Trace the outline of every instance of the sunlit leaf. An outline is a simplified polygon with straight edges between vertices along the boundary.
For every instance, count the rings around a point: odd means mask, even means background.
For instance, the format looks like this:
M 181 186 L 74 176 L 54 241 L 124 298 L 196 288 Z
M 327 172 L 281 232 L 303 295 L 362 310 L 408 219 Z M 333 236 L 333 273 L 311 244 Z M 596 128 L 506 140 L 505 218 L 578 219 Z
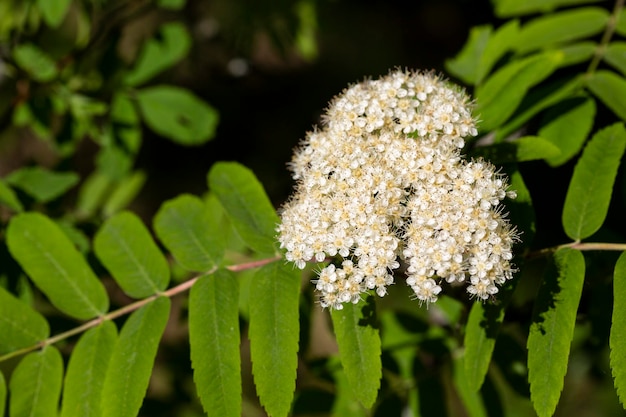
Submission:
M 604 70 L 600 70 L 591 74 L 586 78 L 587 86 L 592 93 L 597 97 L 621 119 L 626 121 L 626 101 L 622 99 L 626 96 L 626 80 L 622 77 L 610 71 Z
M 614 380 L 614 384 L 619 398 L 622 405 L 626 405 L 626 252 L 623 252 L 616 263 L 613 280 L 614 295 L 613 296 L 613 309 L 610 338 L 609 342 L 610 350 L 610 364 Z
M 56 77 L 58 72 L 55 63 L 51 58 L 35 45 L 26 43 L 17 44 L 13 50 L 13 56 L 18 66 L 25 70 L 35 81 L 44 82 L 52 81 Z
M 57 415 L 59 397 L 60 397 L 63 375 L 63 362 L 60 352 L 53 346 L 47 346 L 43 350 L 29 354 L 23 358 L 13 372 L 9 386 L 10 395 L 9 410 L 11 417 L 48 417 Z
M 301 271 L 280 261 L 266 265 L 259 269 L 253 278 L 251 291 L 254 296 L 250 297 L 250 313 L 249 336 L 254 380 L 260 401 L 268 413 L 272 417 L 288 416 L 295 390 L 299 330 L 299 296 Z
M 580 8 L 548 14 L 534 19 L 525 24 L 521 29 L 516 42 L 516 51 L 520 53 L 524 53 L 591 36 L 602 32 L 608 22 L 609 14 L 605 9 L 593 7 Z
M 171 22 L 165 24 L 161 27 L 157 36 L 148 40 L 143 47 L 132 71 L 126 76 L 125 80 L 128 85 L 135 86 L 141 84 L 180 61 L 188 52 L 191 45 L 191 39 L 184 24 L 180 22 Z
M 545 159 L 552 166 L 558 166 L 565 163 L 579 152 L 592 128 L 596 111 L 595 101 L 587 97 L 576 97 L 562 102 L 556 105 L 545 112 L 538 135 L 548 140 L 560 149 L 560 154 Z
M 160 340 L 169 316 L 170 306 L 170 299 L 163 297 L 159 297 L 135 312 L 129 317 L 122 328 L 117 342 L 113 350 L 103 385 L 102 400 L 102 417 L 133 417 L 137 416 L 147 389 Z
M 111 355 L 117 340 L 117 329 L 111 321 L 106 321 L 96 327 L 89 330 L 82 335 L 71 354 L 64 383 L 61 417 L 99 417 L 101 413 L 102 390 Z
M 159 210 L 154 218 L 154 230 L 161 241 L 184 268 L 192 271 L 205 272 L 220 264 L 224 253 L 226 236 L 222 235 L 220 226 L 221 212 L 218 218 L 199 197 L 188 195 L 182 195 L 164 203 Z
M 163 85 L 159 85 L 145 88 L 137 92 L 137 99 L 144 121 L 154 132 L 182 145 L 201 145 L 213 137 L 220 117 L 215 109 L 187 90 L 178 87 Z
M 558 66 L 564 55 L 558 51 L 550 51 L 513 62 L 501 68 L 476 89 L 476 95 L 477 107 L 475 111 L 481 118 L 480 128 L 485 131 L 491 130 L 501 125 L 512 115 L 521 102 L 529 88 L 542 81 L 552 73 Z
M 331 314 L 340 355 L 342 365 L 355 396 L 366 408 L 370 408 L 376 400 L 382 374 L 381 351 L 381 342 L 378 330 L 375 305 L 372 296 L 368 296 L 367 300 L 358 304 L 346 303 L 342 310 L 333 310 Z
M 606 217 L 612 193 L 613 186 L 621 158 L 626 148 L 626 130 L 623 123 L 616 123 L 596 133 L 588 143 L 576 165 L 567 193 L 563 209 L 562 220 L 566 235 L 575 240 L 579 240 L 589 237 L 600 228 Z
M 253 173 L 247 168 L 235 162 L 217 162 L 211 169 L 208 176 L 209 189 L 217 196 L 240 236 L 251 248 L 261 253 L 271 254 L 275 252 L 275 243 L 276 227 L 279 223 L 279 219 L 262 186 Z
M 170 276 L 168 263 L 152 238 L 149 232 L 137 216 L 129 212 L 123 212 L 107 220 L 95 236 L 94 249 L 98 258 L 111 273 L 113 277 L 127 295 L 136 298 L 144 298 L 164 290 L 168 285 Z
M 603 57 L 605 61 L 620 71 L 622 75 L 626 75 L 626 42 L 621 41 L 617 41 L 609 44 Z
M 6 185 L 3 179 L 0 179 L 0 204 L 2 204 L 16 212 L 23 212 L 23 207 L 21 203 L 12 189 Z
M 58 309 L 71 316 L 81 319 L 88 319 L 105 313 L 108 308 L 108 296 L 101 282 L 95 275 L 84 258 L 76 249 L 68 238 L 55 223 L 40 213 L 22 213 L 12 218 L 7 231 L 7 244 L 12 255 L 28 275 Z
M 0 354 L 11 352 L 27 346 L 31 346 L 47 338 L 50 332 L 49 326 L 45 318 L 39 313 L 6 291 L 4 288 L 0 287 L 0 336 Z
M 192 286 L 189 303 L 189 331 L 192 367 L 197 391 L 205 411 L 211 415 L 227 417 L 238 417 L 242 415 L 240 348 L 240 341 L 238 307 L 238 282 L 234 274 L 226 270 L 218 270 L 215 274 L 203 276 Z
M 48 202 L 60 196 L 74 186 L 79 180 L 78 174 L 71 172 L 60 172 L 50 171 L 37 166 L 35 167 L 27 167 L 21 168 L 13 172 L 5 178 L 5 181 L 15 187 L 19 188 L 40 202 Z
M 556 408 L 563 386 L 576 319 L 577 310 L 581 295 L 585 272 L 585 261 L 581 252 L 567 248 L 557 251 L 554 255 L 553 263 L 546 273 L 536 300 L 528 340 L 528 363 L 531 400 L 539 417 L 547 417 L 552 416 Z

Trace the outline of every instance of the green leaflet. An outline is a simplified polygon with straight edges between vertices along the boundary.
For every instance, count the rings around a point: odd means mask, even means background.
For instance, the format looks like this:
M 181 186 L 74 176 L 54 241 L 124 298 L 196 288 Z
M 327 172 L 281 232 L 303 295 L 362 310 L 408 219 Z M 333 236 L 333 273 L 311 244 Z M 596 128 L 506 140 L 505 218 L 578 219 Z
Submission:
M 295 390 L 296 371 L 298 362 L 299 316 L 300 271 L 282 262 L 278 261 L 260 268 L 253 277 L 251 291 L 254 296 L 250 297 L 250 315 L 249 334 L 253 374 L 257 392 L 261 403 L 269 415 L 273 417 L 288 416 Z
M 496 165 L 509 162 L 521 162 L 542 159 L 553 158 L 561 154 L 559 148 L 544 138 L 535 136 L 525 136 L 514 141 L 498 143 L 490 146 L 473 148 L 472 157 L 482 157 Z
M 104 217 L 109 217 L 126 207 L 137 195 L 141 190 L 146 180 L 146 174 L 142 171 L 136 171 L 127 175 L 123 180 L 119 181 L 115 189 L 112 191 L 110 196 L 102 208 L 102 213 Z
M 111 355 L 110 361 L 103 384 L 102 399 L 101 404 L 103 417 L 137 417 L 140 408 L 147 389 L 159 343 L 169 316 L 170 308 L 170 299 L 163 297 L 159 297 L 135 312 L 129 317 L 122 328 L 117 342 Z
M 10 417 L 48 417 L 57 415 L 58 403 L 61 391 L 63 372 L 63 362 L 60 352 L 53 346 L 46 346 L 43 350 L 29 354 L 22 359 L 12 374 L 9 387 L 10 395 Z
M 112 179 L 101 172 L 96 170 L 87 177 L 83 182 L 79 190 L 78 199 L 76 206 L 76 214 L 81 218 L 89 218 L 102 206 L 107 194 L 112 187 L 113 183 Z
M 536 13 L 547 13 L 555 10 L 561 7 L 573 5 L 589 3 L 589 0 L 527 0 L 523 1 L 515 0 L 498 0 L 495 4 L 495 11 L 497 16 L 501 18 Z
M 6 291 L 4 288 L 0 287 L 0 336 L 0 355 L 6 353 L 12 352 L 25 347 L 33 345 L 47 338 L 50 333 L 49 325 L 45 318 L 39 313 Z
M 605 9 L 594 7 L 586 7 L 554 13 L 536 18 L 525 24 L 521 29 L 515 43 L 515 48 L 518 53 L 522 54 L 567 42 L 588 37 L 602 32 L 608 22 L 609 14 Z
M 60 196 L 74 186 L 79 180 L 79 176 L 73 172 L 53 172 L 37 166 L 35 167 L 23 167 L 13 172 L 4 179 L 7 183 L 22 190 L 39 202 L 48 202 Z
M 566 78 L 547 83 L 543 86 L 537 86 L 536 90 L 530 91 L 521 104 L 518 110 L 511 120 L 502 126 L 497 128 L 496 133 L 495 142 L 499 142 L 506 138 L 522 126 L 536 115 L 547 108 L 560 102 L 565 99 L 569 98 L 583 85 L 583 77 L 579 76 L 572 78 Z
M 466 374 L 466 369 L 463 356 L 453 356 L 453 377 L 454 385 L 461 399 L 467 413 L 468 417 L 487 417 L 488 415 L 482 398 L 481 393 L 471 387 Z M 474 305 L 481 304 L 481 303 L 478 302 Z
M 333 372 L 333 377 L 335 381 L 334 400 L 330 416 L 353 417 L 366 417 L 370 416 L 370 413 L 356 398 L 344 371 L 343 370 L 339 358 L 335 357 L 331 357 L 329 360 L 329 367 Z M 419 415 L 415 417 L 420 417 Z
M 376 310 L 373 297 L 369 295 L 365 301 L 358 304 L 345 303 L 343 310 L 332 310 L 331 315 L 342 365 L 346 374 L 349 384 L 352 388 L 355 396 L 365 408 L 371 408 L 376 400 L 382 375 L 381 350 L 381 342 L 376 315 Z
M 129 212 L 123 212 L 107 220 L 95 236 L 94 249 L 97 256 L 127 295 L 136 298 L 144 298 L 164 290 L 169 283 L 170 275 L 168 263 L 152 238 L 149 232 L 137 216 Z
M 37 0 L 37 5 L 47 25 L 53 28 L 57 27 L 62 23 L 71 3 L 71 0 L 56 0 L 52 1 L 46 0 Z
M 607 214 L 612 192 L 613 186 L 621 158 L 626 148 L 626 132 L 623 123 L 616 123 L 596 133 L 588 143 L 576 165 L 567 193 L 563 209 L 562 220 L 565 232 L 571 239 L 580 240 L 589 237 L 599 229 L 604 221 Z
M 126 76 L 125 81 L 129 86 L 136 86 L 147 81 L 164 70 L 172 66 L 181 60 L 188 52 L 191 45 L 191 38 L 188 33 L 186 28 L 181 22 L 172 22 L 164 24 L 160 29 L 157 37 L 149 39 L 143 47 L 133 70 Z
M 15 193 L 11 188 L 7 186 L 2 178 L 0 178 L 0 203 L 8 207 L 16 212 L 23 212 L 23 207 L 21 203 L 17 197 Z
M 226 237 L 222 235 L 218 217 L 200 198 L 189 195 L 182 195 L 162 204 L 154 219 L 154 229 L 158 237 L 181 265 L 190 271 L 206 272 L 215 266 L 221 263 L 226 243 Z
M 212 107 L 189 91 L 181 88 L 164 85 L 158 85 L 145 88 L 137 92 L 137 101 L 145 122 L 154 132 L 182 145 L 200 145 L 211 139 L 215 133 L 219 118 L 217 111 Z
M 0 374 L 0 417 L 4 417 L 5 410 L 6 404 L 6 383 L 4 377 L 4 376 L 1 371 Z
M 620 255 L 615 267 L 613 281 L 614 294 L 613 299 L 613 307 L 612 320 L 609 344 L 610 348 L 610 364 L 614 380 L 614 384 L 619 398 L 622 405 L 626 405 L 626 251 Z
M 239 319 L 238 312 L 238 283 L 234 273 L 221 269 L 214 274 L 201 277 L 191 289 L 189 304 L 189 330 L 191 357 L 194 379 L 199 397 L 206 412 L 212 415 L 223 417 L 239 417 L 242 412 L 242 402 Z
M 491 36 L 493 29 L 491 25 L 471 27 L 469 34 L 468 39 L 465 43 L 462 50 L 453 58 L 445 61 L 445 68 L 448 73 L 458 78 L 467 84 L 473 85 L 477 83 L 478 75 L 479 63 L 488 42 Z
M 580 300 L 585 272 L 585 262 L 582 252 L 566 248 L 558 250 L 554 255 L 553 261 L 545 275 L 536 300 L 527 344 L 528 352 L 528 363 L 531 400 L 539 417 L 547 417 L 552 416 L 556 408 L 563 386 L 564 377 L 567 370 L 570 348 L 573 336 L 577 310 Z
M 539 136 L 545 138 L 560 149 L 560 154 L 553 157 L 546 158 L 546 161 L 553 167 L 562 165 L 569 160 L 579 152 L 592 128 L 596 111 L 595 100 L 588 97 L 575 97 L 563 101 L 554 106 L 544 113 L 542 120 L 542 125 L 538 132 Z
M 40 82 L 47 82 L 51 81 L 56 77 L 58 73 L 55 62 L 45 53 L 35 45 L 31 44 L 18 44 L 13 51 L 13 57 L 18 65 L 28 73 L 33 80 Z
M 598 47 L 597 43 L 590 41 L 583 41 L 572 44 L 568 44 L 557 49 L 563 53 L 563 59 L 560 64 L 560 67 L 563 67 L 583 63 L 589 61 L 593 56 Z
M 101 417 L 101 407 L 102 391 L 105 377 L 111 356 L 117 340 L 117 329 L 111 321 L 106 321 L 98 326 L 89 330 L 83 334 L 73 350 L 67 368 L 64 385 L 61 413 L 61 417 Z
M 626 9 L 622 9 L 618 16 L 617 15 L 617 20 L 615 28 L 616 33 L 617 33 L 623 36 L 626 36 Z
M 480 126 L 481 130 L 486 131 L 492 130 L 502 125 L 514 112 L 519 105 L 529 89 L 546 78 L 556 70 L 563 57 L 563 53 L 559 51 L 548 51 L 513 62 L 501 68 L 476 89 L 476 99 L 477 105 L 475 113 L 480 115 L 481 122 Z
M 620 41 L 616 41 L 609 44 L 603 58 L 605 61 L 620 71 L 624 75 L 626 75 L 626 42 Z
M 473 27 L 470 31 L 469 38 L 462 50 L 455 58 L 446 61 L 446 70 L 468 84 L 476 85 L 480 84 L 496 63 L 511 47 L 517 35 L 519 28 L 519 23 L 516 19 L 506 23 L 492 33 L 492 27 L 489 25 Z
M 89 319 L 103 314 L 108 310 L 109 302 L 107 294 L 101 282 L 95 275 L 84 258 L 76 249 L 69 239 L 56 224 L 42 214 L 32 212 L 20 214 L 12 218 L 7 231 L 7 242 L 10 253 L 34 282 L 47 296 L 58 309 L 69 315 L 79 319 Z
M 280 221 L 261 184 L 251 170 L 235 162 L 218 162 L 211 169 L 208 175 L 209 188 L 219 199 L 237 232 L 250 248 L 260 253 L 267 254 L 272 254 L 276 253 L 275 244 L 276 227 Z
M 587 88 L 597 97 L 621 119 L 626 121 L 626 103 L 623 99 L 626 95 L 626 80 L 620 76 L 611 71 L 604 70 L 600 70 L 590 75 L 586 78 Z

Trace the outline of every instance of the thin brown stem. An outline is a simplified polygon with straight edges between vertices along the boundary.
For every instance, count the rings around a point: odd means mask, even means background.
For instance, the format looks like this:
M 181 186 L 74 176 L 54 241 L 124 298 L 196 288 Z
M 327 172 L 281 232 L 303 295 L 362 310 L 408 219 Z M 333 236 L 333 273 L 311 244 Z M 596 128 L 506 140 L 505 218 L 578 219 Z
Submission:
M 209 271 L 200 275 L 194 277 L 180 284 L 165 291 L 127 305 L 91 320 L 79 326 L 46 339 L 35 344 L 0 356 L 0 362 L 25 354 L 69 338 L 75 335 L 80 334 L 106 321 L 115 319 L 133 312 L 150 303 L 159 297 L 171 297 L 189 290 L 202 276 L 210 275 L 216 271 L 217 266 Z M 279 256 L 249 262 L 227 266 L 225 268 L 231 271 L 236 272 L 256 268 L 283 259 Z
M 606 51 L 608 45 L 614 34 L 621 12 L 624 6 L 624 0 L 616 0 L 613 11 L 610 17 L 600 42 L 586 72 L 587 75 L 591 75 L 597 68 Z

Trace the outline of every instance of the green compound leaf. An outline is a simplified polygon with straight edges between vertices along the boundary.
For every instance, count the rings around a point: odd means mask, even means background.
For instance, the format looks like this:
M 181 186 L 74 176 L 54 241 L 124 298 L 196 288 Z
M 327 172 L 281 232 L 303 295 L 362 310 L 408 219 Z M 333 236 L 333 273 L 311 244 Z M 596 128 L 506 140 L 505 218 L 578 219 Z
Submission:
M 620 255 L 615 267 L 613 280 L 613 285 L 614 291 L 612 321 L 609 343 L 610 349 L 610 364 L 614 380 L 614 384 L 619 398 L 622 405 L 626 405 L 626 251 Z
M 558 147 L 542 137 L 530 136 L 525 136 L 511 142 L 498 143 L 487 147 L 481 147 L 475 148 L 472 152 L 472 156 L 476 157 L 480 156 L 490 161 L 495 164 L 500 164 L 510 162 L 521 162 L 542 159 L 552 158 L 560 155 L 560 151 Z
M 622 98 L 626 97 L 626 80 L 613 72 L 605 70 L 599 70 L 586 78 L 587 86 L 592 93 L 597 97 L 621 119 L 626 121 L 626 101 Z
M 526 58 L 509 64 L 500 69 L 476 89 L 476 95 L 477 107 L 475 111 L 482 121 L 480 125 L 481 130 L 486 131 L 492 130 L 502 125 L 514 112 L 519 105 L 529 89 L 549 76 L 558 66 L 563 57 L 563 53 L 559 51 L 550 51 Z
M 125 79 L 126 83 L 131 86 L 136 86 L 145 82 L 156 75 L 180 61 L 188 52 L 191 45 L 191 39 L 185 26 L 179 22 L 170 22 L 162 26 L 157 37 L 148 40 L 144 46 L 140 54 L 134 69 L 129 73 Z
M 250 248 L 260 253 L 269 254 L 275 253 L 275 243 L 276 227 L 280 221 L 261 184 L 251 170 L 235 162 L 218 162 L 212 167 L 208 176 L 209 189 L 217 196 L 238 233 Z
M 580 301 L 585 271 L 585 262 L 581 251 L 565 248 L 557 251 L 554 255 L 553 263 L 546 273 L 535 303 L 533 318 L 527 343 L 529 376 L 531 400 L 539 417 L 551 417 L 555 410 L 562 390 L 568 363 L 570 348 L 573 336 L 577 310 Z
M 63 362 L 60 352 L 53 346 L 47 346 L 41 351 L 30 354 L 23 358 L 14 371 L 11 378 L 9 388 L 11 394 L 9 411 L 11 417 L 48 417 L 57 415 L 58 405 L 61 390 L 63 375 Z
M 111 355 L 110 361 L 103 384 L 102 400 L 101 404 L 103 417 L 133 417 L 137 416 L 147 389 L 160 340 L 169 316 L 170 306 L 170 299 L 159 296 L 156 300 L 136 311 L 131 315 L 124 325 Z
M 560 149 L 560 154 L 545 159 L 553 167 L 562 165 L 569 160 L 579 152 L 592 128 L 596 111 L 595 100 L 588 97 L 576 97 L 565 100 L 546 111 L 542 119 L 542 125 L 538 132 L 539 136 L 545 138 Z
M 53 28 L 58 27 L 63 21 L 67 13 L 72 0 L 37 0 L 37 5 L 47 25 Z
M 227 417 L 239 417 L 242 412 L 242 402 L 239 319 L 238 312 L 238 280 L 232 272 L 220 269 L 214 274 L 201 277 L 191 289 L 189 303 L 189 331 L 192 366 L 194 370 L 194 380 L 198 394 L 205 411 L 211 415 Z
M 0 374 L 0 417 L 4 417 L 5 410 L 6 406 L 6 396 L 7 392 L 6 387 L 6 382 L 4 378 L 4 376 L 1 371 Z
M 381 343 L 376 316 L 376 311 L 373 296 L 368 296 L 366 301 L 358 304 L 346 303 L 342 310 L 332 310 L 331 315 L 342 365 L 345 371 L 349 384 L 352 388 L 355 396 L 366 408 L 371 408 L 376 400 L 382 375 L 381 348 Z
M 606 217 L 612 193 L 613 186 L 621 158 L 626 148 L 626 130 L 623 123 L 616 123 L 596 133 L 588 143 L 575 167 L 565 200 L 562 217 L 563 226 L 567 235 L 574 240 L 580 240 L 589 237 L 600 228 Z
M 522 27 L 516 41 L 516 51 L 521 54 L 592 36 L 601 33 L 605 28 L 609 18 L 609 14 L 605 9 L 594 7 L 587 7 L 559 12 L 539 17 L 530 21 Z
M 626 42 L 621 41 L 617 41 L 609 44 L 603 58 L 605 61 L 620 71 L 624 75 L 626 75 Z
M 154 230 L 161 241 L 183 267 L 192 271 L 205 272 L 220 264 L 224 255 L 226 236 L 221 235 L 220 217 L 210 210 L 200 198 L 190 195 L 182 195 L 163 204 L 154 218 Z
M 103 285 L 93 272 L 82 255 L 77 250 L 70 240 L 54 222 L 42 214 L 36 213 L 22 213 L 12 218 L 7 231 L 7 242 L 10 253 L 34 282 L 58 309 L 71 316 L 80 319 L 89 319 L 103 314 L 108 310 L 109 302 L 108 297 Z
M 18 350 L 25 347 L 34 345 L 48 337 L 50 333 L 49 325 L 45 318 L 39 313 L 18 299 L 1 287 L 0 288 L 0 336 L 0 355 Z
M 498 0 L 495 4 L 495 11 L 497 16 L 501 18 L 537 13 L 549 13 L 561 7 L 573 5 L 589 3 L 589 0 L 527 0 L 523 1 L 515 0 Z
M 9 208 L 18 213 L 23 211 L 23 207 L 21 203 L 17 197 L 14 191 L 5 184 L 4 180 L 0 178 L 0 204 L 2 204 Z
M 291 406 L 295 389 L 299 332 L 299 311 L 300 271 L 280 261 L 266 265 L 258 270 L 252 280 L 250 303 L 250 322 L 249 333 L 253 376 L 260 401 L 268 414 L 274 417 L 287 416 Z
M 54 61 L 39 48 L 32 44 L 18 44 L 13 51 L 13 56 L 18 66 L 25 70 L 32 78 L 34 80 L 40 82 L 47 82 L 51 81 L 56 77 L 58 72 Z
M 106 221 L 95 237 L 94 248 L 97 257 L 111 273 L 113 277 L 127 295 L 136 298 L 144 298 L 164 290 L 169 283 L 170 276 L 168 263 L 152 238 L 149 232 L 137 216 L 129 212 L 122 212 Z
M 40 167 L 26 167 L 14 171 L 4 179 L 7 183 L 22 190 L 34 198 L 39 202 L 48 202 L 58 197 L 70 189 L 79 181 L 79 177 L 76 173 L 70 172 L 53 172 Z
M 214 136 L 219 118 L 216 110 L 187 90 L 172 86 L 160 85 L 142 89 L 137 94 L 137 98 L 144 120 L 149 127 L 157 133 L 181 145 L 199 145 L 204 143 Z
M 111 356 L 117 340 L 117 330 L 114 324 L 108 320 L 98 326 L 87 331 L 80 339 L 74 348 L 71 354 L 65 378 L 62 403 L 61 417 L 100 417 L 101 411 L 102 391 L 105 377 Z
M 511 49 L 515 41 L 519 31 L 519 21 L 515 20 L 511 20 L 496 30 L 487 43 L 480 58 L 476 82 L 478 84 L 482 83 L 483 80 L 502 56 Z

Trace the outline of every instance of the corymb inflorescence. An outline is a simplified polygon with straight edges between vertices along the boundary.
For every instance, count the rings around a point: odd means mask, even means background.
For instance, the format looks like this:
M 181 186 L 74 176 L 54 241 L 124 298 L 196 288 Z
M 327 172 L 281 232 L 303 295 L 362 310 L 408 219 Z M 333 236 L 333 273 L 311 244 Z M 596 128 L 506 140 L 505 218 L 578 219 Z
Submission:
M 303 269 L 308 261 L 319 262 L 331 258 L 332 262 L 320 271 L 315 283 L 323 307 L 341 309 L 343 303 L 359 301 L 363 292 L 374 290 L 380 296 L 385 296 L 388 286 L 394 282 L 394 271 L 403 263 L 406 267 L 406 281 L 420 302 L 436 302 L 443 280 L 449 283 L 466 283 L 468 294 L 484 300 L 498 292 L 498 287 L 513 276 L 512 245 L 518 235 L 506 218 L 501 202 L 505 197 L 514 198 L 516 193 L 508 190 L 507 178 L 485 160 L 464 160 L 461 155 L 464 138 L 478 135 L 468 96 L 460 89 L 432 74 L 397 70 L 376 80 L 367 80 L 349 87 L 331 101 L 321 127 L 309 132 L 295 153 L 290 167 L 297 182 L 295 193 L 282 209 L 278 238 L 288 260 Z

